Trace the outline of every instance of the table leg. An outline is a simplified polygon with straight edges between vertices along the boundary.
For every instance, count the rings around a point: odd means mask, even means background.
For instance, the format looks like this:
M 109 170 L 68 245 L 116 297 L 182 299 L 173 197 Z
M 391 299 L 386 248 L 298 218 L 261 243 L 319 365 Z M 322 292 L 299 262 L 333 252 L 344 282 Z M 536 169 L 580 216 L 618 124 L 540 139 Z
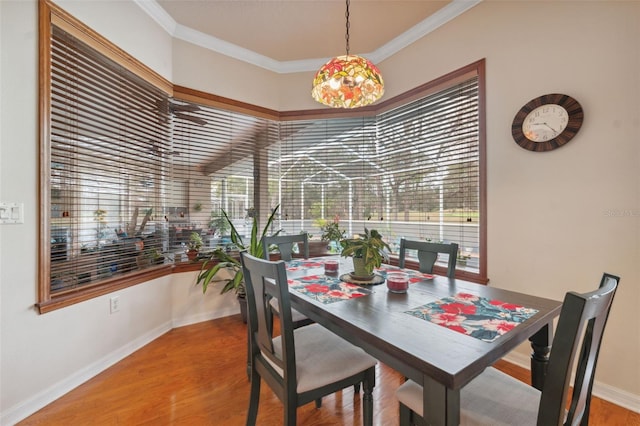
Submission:
M 431 425 L 435 425 L 458 426 L 460 422 L 460 394 L 459 390 L 452 390 L 425 375 L 423 381 L 423 413 L 426 424 Z
M 532 336 L 529 338 L 533 351 L 531 355 L 531 374 L 532 384 L 537 390 L 542 390 L 547 370 L 553 335 L 551 324 L 547 324 Z

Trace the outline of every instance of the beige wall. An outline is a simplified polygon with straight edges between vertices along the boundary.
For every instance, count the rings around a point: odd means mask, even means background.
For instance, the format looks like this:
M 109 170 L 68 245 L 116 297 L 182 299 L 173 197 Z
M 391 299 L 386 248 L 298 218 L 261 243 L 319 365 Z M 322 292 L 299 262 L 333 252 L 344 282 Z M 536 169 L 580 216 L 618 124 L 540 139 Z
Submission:
M 486 2 L 482 3 L 380 64 L 389 98 L 483 57 L 487 60 L 488 254 L 490 285 L 560 299 L 567 290 L 587 291 L 595 288 L 603 271 L 619 274 L 622 278 L 605 336 L 594 392 L 640 412 L 640 323 L 636 313 L 640 300 L 640 110 L 637 100 L 640 95 L 640 2 Z M 117 315 L 108 315 L 109 295 L 44 315 L 35 313 L 37 258 L 37 26 L 36 1 L 0 1 L 0 201 L 25 203 L 25 225 L 0 225 L 0 424 L 11 424 L 173 326 L 229 313 L 229 303 L 214 291 L 202 296 L 186 274 L 167 277 L 118 292 L 123 310 Z M 60 4 L 174 83 L 278 110 L 318 108 L 309 96 L 311 73 L 278 75 L 169 38 L 131 2 L 64 2 Z M 534 97 L 551 92 L 567 93 L 582 103 L 586 121 L 576 138 L 566 146 L 550 153 L 533 153 L 517 147 L 510 135 L 511 120 L 521 106 Z M 509 357 L 523 363 L 530 351 L 524 346 Z

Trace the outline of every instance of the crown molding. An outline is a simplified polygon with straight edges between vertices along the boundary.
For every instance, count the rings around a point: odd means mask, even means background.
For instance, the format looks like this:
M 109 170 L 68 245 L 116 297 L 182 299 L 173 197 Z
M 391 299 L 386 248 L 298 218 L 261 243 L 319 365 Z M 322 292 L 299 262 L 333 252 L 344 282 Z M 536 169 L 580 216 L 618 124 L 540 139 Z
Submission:
M 289 61 L 278 61 L 250 50 L 179 24 L 154 0 L 133 0 L 138 6 L 161 26 L 167 33 L 173 37 L 241 61 L 281 74 L 316 71 L 323 64 L 332 58 L 325 58 Z M 404 33 L 393 39 L 371 53 L 361 55 L 375 63 L 379 63 L 480 3 L 483 0 L 455 0 L 434 14 L 414 26 Z
M 154 0 L 133 0 L 138 6 L 161 26 L 166 32 L 172 36 L 174 36 L 176 30 L 177 24 L 175 20 Z
M 363 55 L 375 63 L 379 63 L 435 30 L 441 26 L 479 4 L 482 0 L 454 0 L 443 8 L 414 26 L 402 34 L 391 40 L 368 55 Z

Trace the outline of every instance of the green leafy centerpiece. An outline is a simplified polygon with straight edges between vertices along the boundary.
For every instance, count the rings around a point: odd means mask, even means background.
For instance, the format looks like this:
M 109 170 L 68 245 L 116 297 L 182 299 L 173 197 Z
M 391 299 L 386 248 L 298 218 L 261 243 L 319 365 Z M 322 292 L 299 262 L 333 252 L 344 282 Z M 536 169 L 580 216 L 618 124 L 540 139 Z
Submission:
M 344 238 L 340 240 L 340 245 L 342 246 L 341 257 L 353 257 L 354 272 L 351 275 L 353 279 L 366 280 L 373 278 L 373 269 L 381 266 L 383 260 L 388 260 L 389 245 L 383 240 L 383 236 L 375 229 L 368 230 L 365 226 L 365 234 L 355 234 L 349 238 Z

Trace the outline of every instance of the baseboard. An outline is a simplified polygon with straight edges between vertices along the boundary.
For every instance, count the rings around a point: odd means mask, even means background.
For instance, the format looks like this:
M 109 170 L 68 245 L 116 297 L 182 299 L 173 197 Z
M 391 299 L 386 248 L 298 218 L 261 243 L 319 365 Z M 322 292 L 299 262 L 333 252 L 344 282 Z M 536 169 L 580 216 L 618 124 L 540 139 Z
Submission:
M 42 391 L 21 403 L 2 412 L 0 419 L 0 425 L 13 425 L 29 416 L 72 390 L 123 359 L 167 332 L 171 330 L 172 326 L 169 321 L 143 335 L 86 367 L 63 380 Z
M 594 381 L 594 384 L 592 394 L 597 397 L 634 412 L 640 413 L 640 396 L 632 394 L 614 387 Z M 503 358 L 506 361 L 530 371 L 530 358 L 523 354 L 513 352 Z

